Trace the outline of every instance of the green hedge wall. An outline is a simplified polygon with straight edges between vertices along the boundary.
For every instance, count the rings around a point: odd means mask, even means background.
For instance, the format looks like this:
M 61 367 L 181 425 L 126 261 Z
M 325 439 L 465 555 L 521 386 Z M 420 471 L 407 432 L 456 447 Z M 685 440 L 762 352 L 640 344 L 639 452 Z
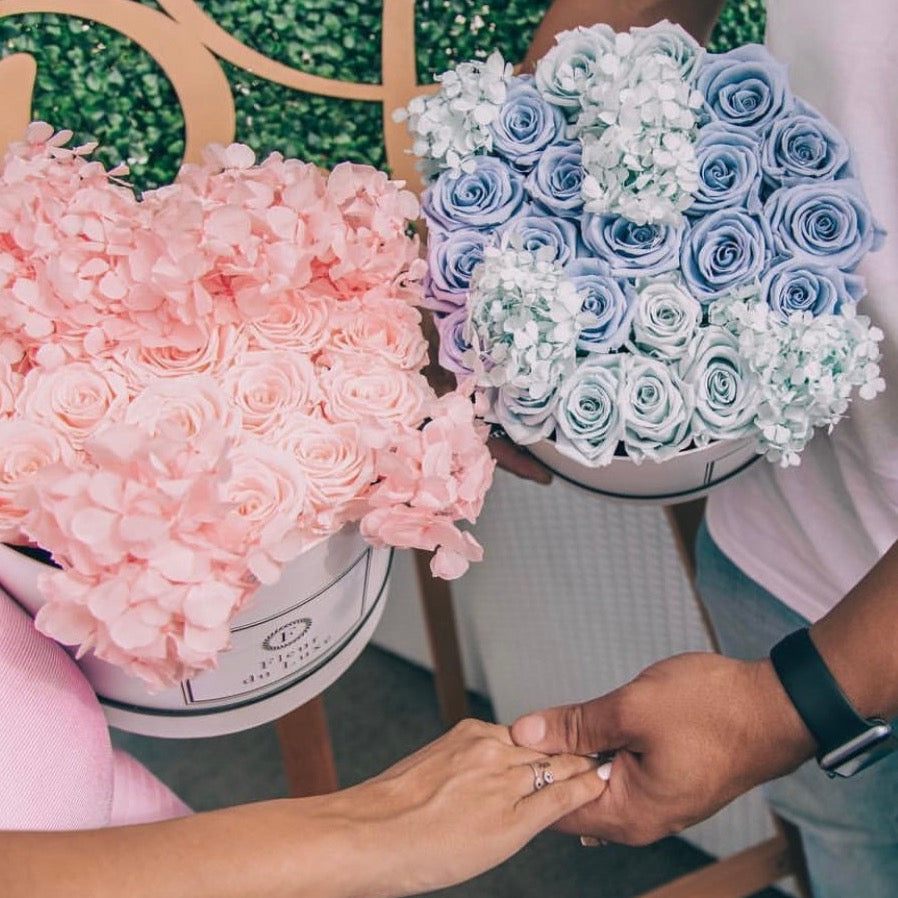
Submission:
M 45 14 L 29 14 L 0 19 L 0 40 L 5 53 L 30 52 L 39 63 L 34 99 L 34 116 L 74 131 L 79 141 L 99 140 L 106 164 L 128 161 L 135 185 L 149 187 L 171 181 L 183 151 L 183 120 L 172 88 L 154 61 L 131 41 L 108 28 L 74 17 Z M 380 71 L 381 2 L 372 0 L 203 0 L 199 4 L 216 22 L 251 47 L 290 66 L 325 77 L 377 83 Z M 237 139 L 250 145 L 261 155 L 277 150 L 327 166 L 344 159 L 384 166 L 379 104 L 318 97 L 260 80 L 224 62 L 237 107 Z M 484 56 L 497 46 L 508 59 L 520 59 L 549 0 L 506 0 L 501 10 L 490 7 L 490 0 L 418 0 L 416 28 L 419 81 L 425 83 L 460 59 Z M 713 37 L 711 47 L 718 50 L 762 38 L 765 18 L 763 0 L 729 0 Z M 153 0 L 140 0 L 158 10 Z

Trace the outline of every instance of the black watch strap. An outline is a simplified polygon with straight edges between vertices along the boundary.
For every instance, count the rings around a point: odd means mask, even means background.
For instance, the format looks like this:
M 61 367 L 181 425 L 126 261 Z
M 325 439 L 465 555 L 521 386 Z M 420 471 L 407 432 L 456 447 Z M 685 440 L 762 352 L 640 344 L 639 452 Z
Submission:
M 817 744 L 817 761 L 830 774 L 850 775 L 893 749 L 895 744 L 890 727 L 881 718 L 867 719 L 860 715 L 850 703 L 814 645 L 807 628 L 802 628 L 788 635 L 771 649 L 770 656 L 774 668 L 786 692 Z

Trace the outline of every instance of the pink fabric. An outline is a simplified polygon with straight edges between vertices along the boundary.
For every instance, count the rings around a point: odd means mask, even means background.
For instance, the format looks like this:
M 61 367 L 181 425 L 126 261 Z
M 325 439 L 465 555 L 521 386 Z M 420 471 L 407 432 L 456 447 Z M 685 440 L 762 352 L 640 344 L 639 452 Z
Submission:
M 150 822 L 178 817 L 191 813 L 190 809 L 166 786 L 131 756 L 117 748 L 113 753 L 113 798 L 109 825 L 125 825 Z
M 58 830 L 79 829 L 163 819 L 189 813 L 189 809 L 133 758 L 112 749 L 105 719 L 93 691 L 70 656 L 58 645 L 35 631 L 31 618 L 0 589 L 0 777 L 0 829 Z

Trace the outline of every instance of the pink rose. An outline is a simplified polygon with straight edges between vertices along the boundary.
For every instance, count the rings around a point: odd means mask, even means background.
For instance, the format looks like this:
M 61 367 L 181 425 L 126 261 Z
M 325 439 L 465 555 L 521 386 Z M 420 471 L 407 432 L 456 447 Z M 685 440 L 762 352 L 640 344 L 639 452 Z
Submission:
M 425 378 L 417 371 L 404 371 L 378 359 L 348 358 L 337 360 L 331 368 L 321 373 L 320 382 L 324 399 L 323 408 L 325 416 L 332 421 L 360 422 L 383 428 L 394 422 L 416 427 L 423 420 L 425 400 L 432 394 Z
M 289 349 L 311 355 L 319 351 L 329 338 L 330 318 L 328 302 L 323 298 L 297 293 L 289 299 L 283 298 L 270 305 L 264 315 L 253 319 L 247 323 L 246 332 L 252 347 L 271 350 Z
M 399 300 L 386 298 L 370 301 L 350 301 L 338 304 L 332 318 L 332 334 L 322 359 L 328 364 L 341 357 L 350 359 L 374 356 L 397 368 L 418 370 L 426 358 L 428 347 L 422 332 L 420 311 Z
M 233 360 L 228 371 L 223 378 L 223 387 L 231 403 L 242 414 L 243 428 L 261 435 L 269 433 L 280 428 L 289 417 L 298 414 L 311 414 L 319 403 L 319 390 L 315 368 L 304 353 L 286 350 L 247 350 Z
M 17 401 L 17 412 L 29 420 L 48 426 L 65 436 L 74 448 L 79 449 L 87 438 L 99 429 L 121 419 L 128 401 L 128 392 L 124 377 L 110 366 L 95 365 L 87 362 L 72 362 L 51 370 L 34 368 L 25 376 L 22 390 Z
M 133 398 L 124 415 L 125 422 L 139 426 L 148 433 L 154 435 L 173 432 L 185 438 L 194 438 L 213 425 L 220 426 L 231 436 L 238 437 L 241 426 L 240 414 L 232 405 L 220 384 L 208 375 L 197 374 L 178 377 L 168 377 L 151 382 Z
M 307 477 L 294 456 L 259 439 L 248 437 L 237 444 L 231 455 L 232 471 L 224 490 L 224 497 L 232 509 L 220 524 L 229 544 L 238 545 L 245 556 L 249 570 L 263 583 L 276 583 L 285 563 L 296 557 L 306 546 L 299 524 L 306 509 Z
M 336 424 L 317 418 L 297 418 L 291 421 L 291 427 L 280 434 L 278 445 L 295 458 L 308 479 L 309 499 L 313 514 L 308 526 L 316 534 L 336 532 L 348 518 L 347 514 L 353 502 L 367 490 L 374 478 L 373 453 L 363 442 L 358 424 L 351 422 Z
M 63 436 L 49 427 L 23 419 L 8 419 L 0 421 L 0 541 L 17 543 L 22 541 L 20 525 L 28 509 L 20 496 L 21 489 L 28 485 L 39 471 L 58 462 L 64 458 L 71 458 L 71 450 Z
M 117 360 L 134 392 L 159 378 L 178 377 L 194 374 L 206 374 L 220 381 L 224 373 L 229 367 L 235 355 L 243 350 L 247 344 L 246 337 L 238 327 L 225 326 L 212 329 L 203 345 L 195 349 L 180 349 L 173 345 L 162 347 L 147 346 L 131 348 L 119 355 Z

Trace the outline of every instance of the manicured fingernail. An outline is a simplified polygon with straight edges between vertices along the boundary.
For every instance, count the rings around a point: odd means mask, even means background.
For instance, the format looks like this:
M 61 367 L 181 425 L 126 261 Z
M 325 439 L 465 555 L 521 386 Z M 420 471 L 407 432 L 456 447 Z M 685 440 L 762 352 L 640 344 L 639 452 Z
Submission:
M 598 777 L 604 781 L 608 781 L 610 779 L 612 768 L 612 762 L 607 762 L 597 768 L 597 773 Z
M 546 731 L 546 726 L 544 718 L 541 715 L 533 714 L 520 719 L 514 724 L 514 736 L 516 741 L 521 744 L 530 745 L 534 745 L 539 743 L 544 739 Z
M 580 838 L 580 844 L 585 847 L 597 847 L 601 845 L 601 840 L 597 838 L 592 836 L 582 835 Z

